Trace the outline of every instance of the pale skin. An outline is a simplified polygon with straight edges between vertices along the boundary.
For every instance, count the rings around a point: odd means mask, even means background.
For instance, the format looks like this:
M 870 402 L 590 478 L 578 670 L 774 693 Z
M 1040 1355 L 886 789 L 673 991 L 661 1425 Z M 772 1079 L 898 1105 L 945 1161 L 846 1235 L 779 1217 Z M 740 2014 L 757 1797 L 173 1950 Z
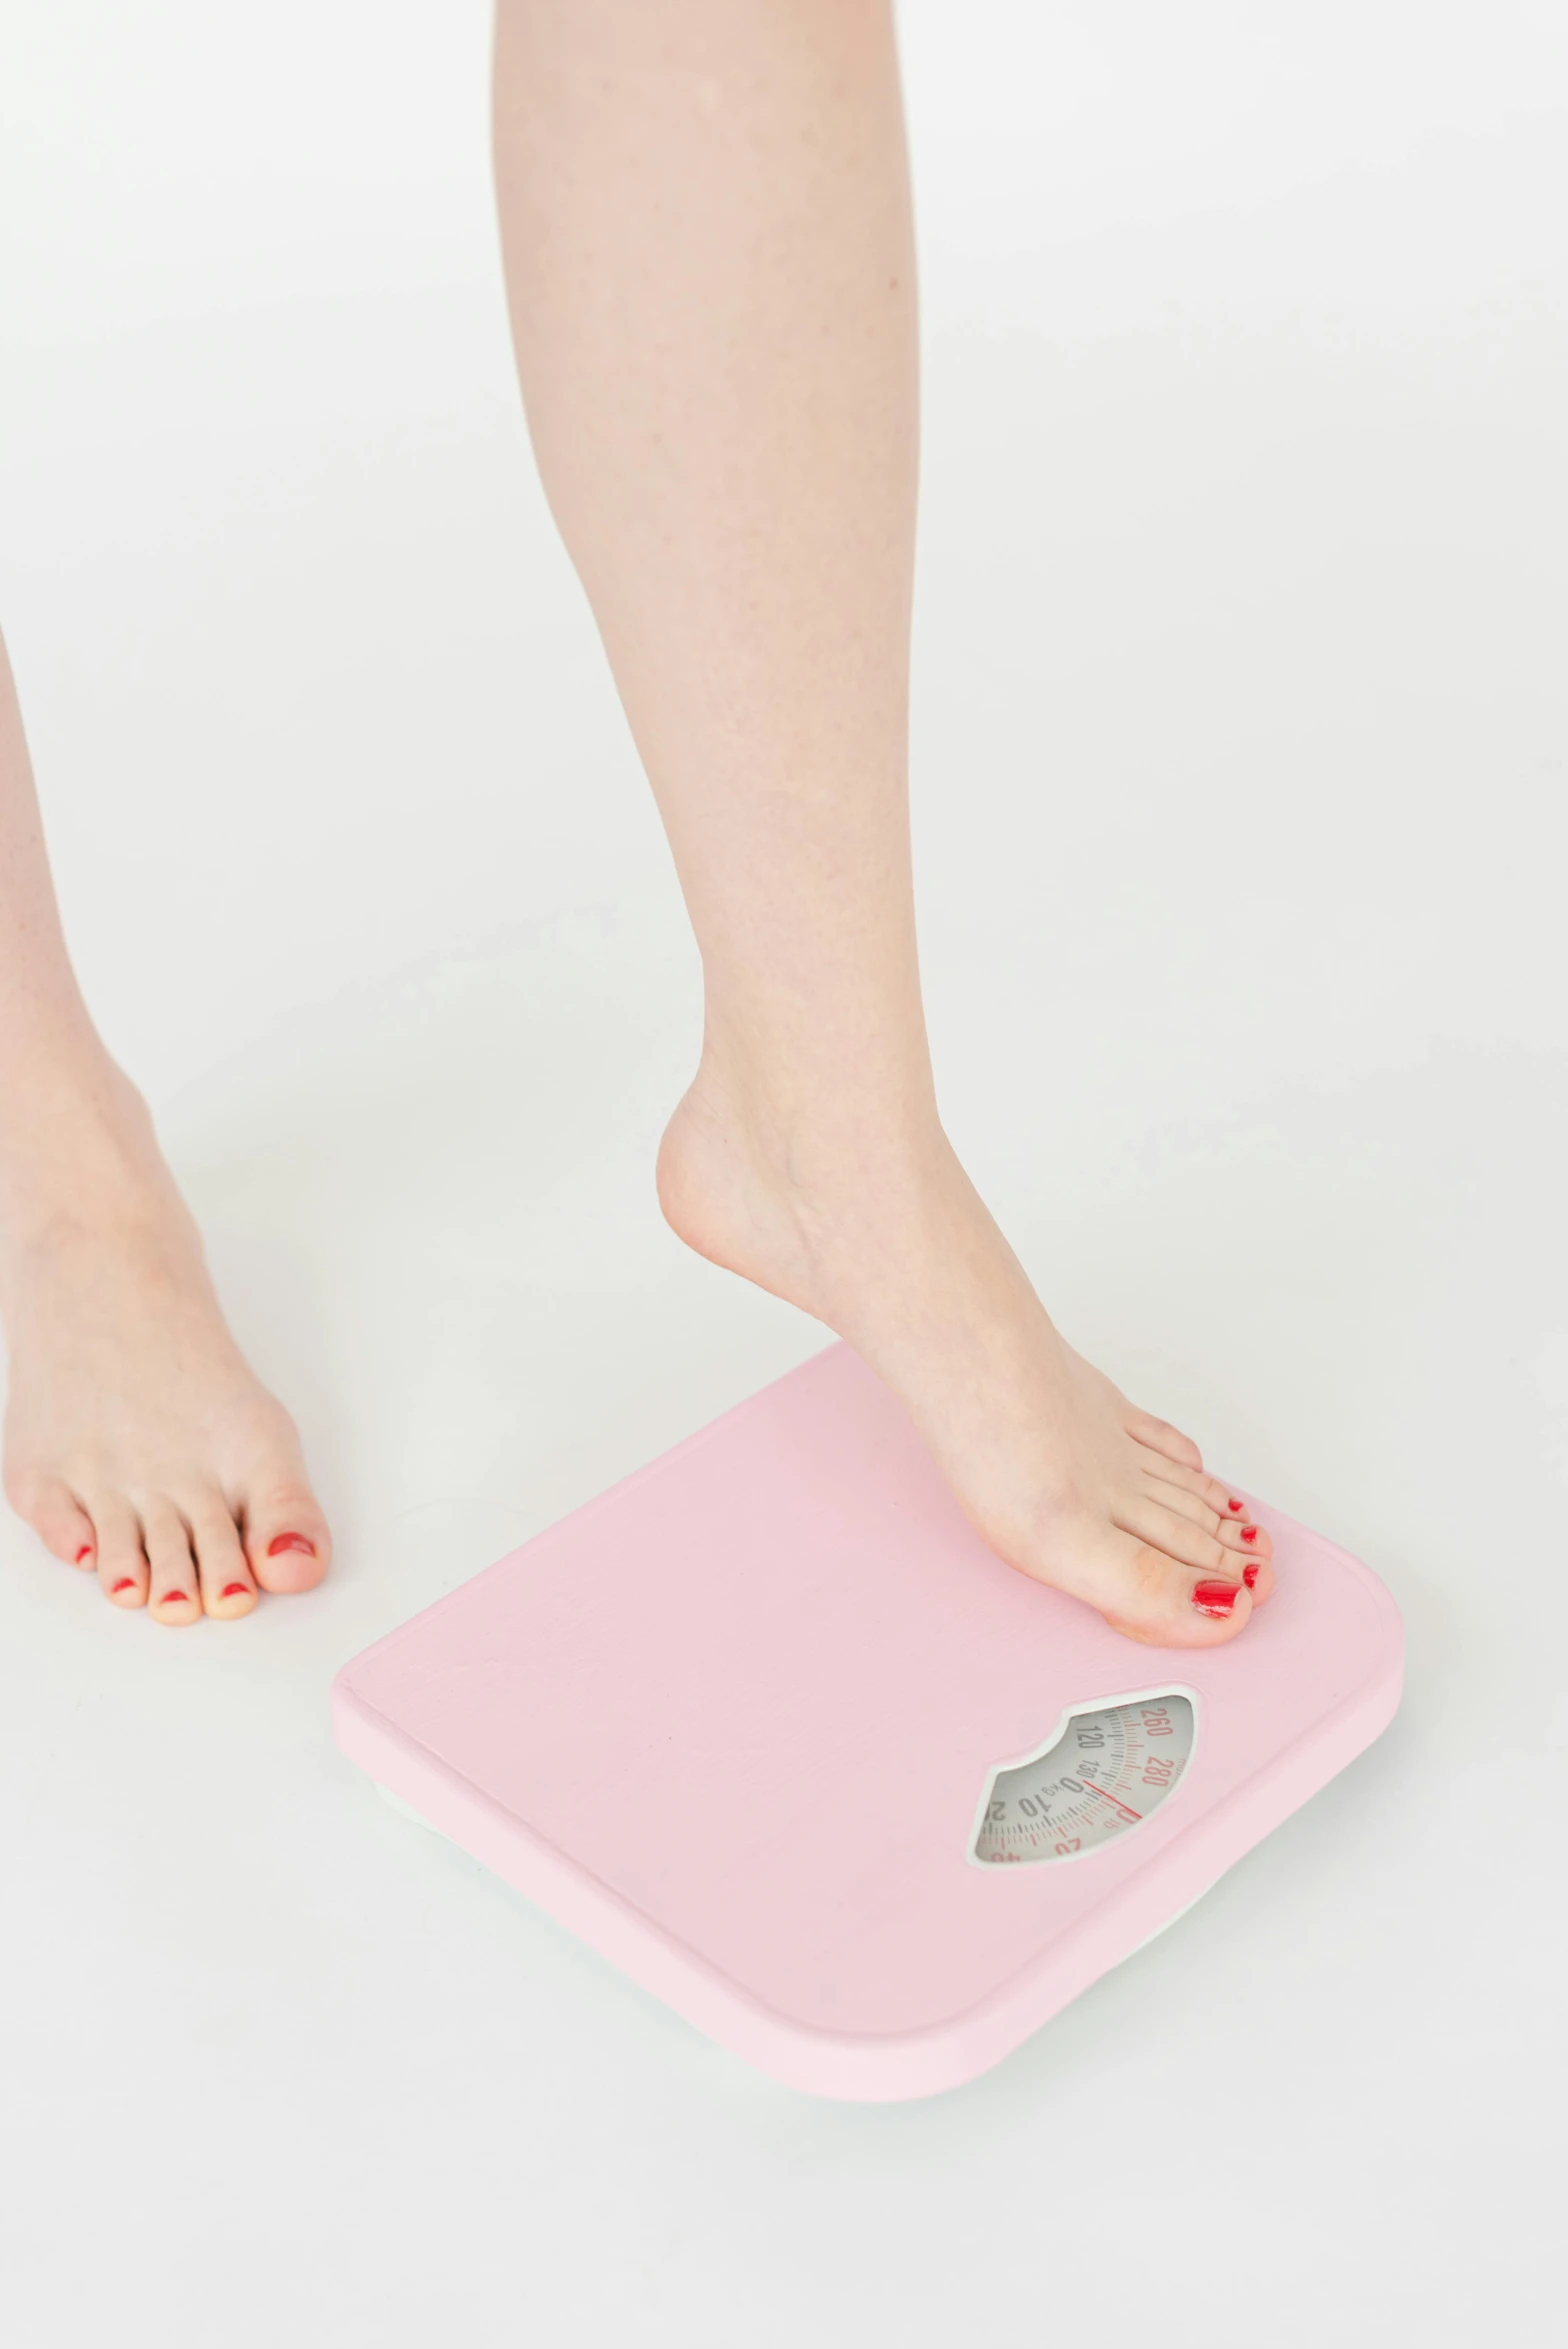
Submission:
M 1129 1638 L 1179 1648 L 1233 1639 L 1272 1588 L 1269 1540 L 1182 1432 L 1140 1410 L 1064 1342 L 953 1152 L 936 1109 L 917 957 L 905 778 L 917 448 L 915 269 L 896 51 L 884 0 L 499 0 L 495 69 L 495 162 L 508 295 L 527 415 L 551 507 L 585 586 L 666 827 L 702 956 L 707 1004 L 700 1067 L 665 1132 L 656 1175 L 665 1216 L 692 1248 L 797 1304 L 848 1339 L 902 1399 L 961 1503 L 1000 1557 L 1096 1608 Z M 6 670 L 0 682 L 0 1296 L 12 1367 L 4 1449 L 6 1495 L 58 1558 L 96 1572 L 110 1602 L 171 1625 L 250 1612 L 259 1593 L 308 1589 L 326 1569 L 331 1545 L 291 1421 L 243 1364 L 143 1105 L 97 1039 L 71 973 L 54 906 L 19 715 Z

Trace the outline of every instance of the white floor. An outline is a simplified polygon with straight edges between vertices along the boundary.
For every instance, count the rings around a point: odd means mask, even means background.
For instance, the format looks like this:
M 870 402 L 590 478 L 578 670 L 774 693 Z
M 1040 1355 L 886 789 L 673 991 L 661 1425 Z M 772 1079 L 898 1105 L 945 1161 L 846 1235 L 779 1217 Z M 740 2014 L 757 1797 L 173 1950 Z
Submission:
M 176 0 L 0 7 L 0 605 L 25 693 L 72 939 L 106 1032 L 150 1089 L 246 1347 L 300 1415 L 342 1548 L 316 1597 L 178 1638 L 112 1614 L 10 1519 L 0 1526 L 0 2335 L 17 2349 L 642 2343 L 692 2349 L 1029 2349 L 1093 2329 L 1204 2349 L 1558 2337 L 1568 1468 L 1568 947 L 1564 947 L 1568 92 L 1561 11 L 1516 0 L 1439 11 L 1376 0 L 1261 13 L 1216 1 L 904 10 L 926 267 L 929 381 L 916 796 L 929 992 L 949 1122 L 1063 1325 L 1137 1395 L 1196 1429 L 1216 1463 L 1370 1559 L 1406 1611 L 1409 1694 L 1388 1736 L 1184 1919 L 983 2082 L 924 2107 L 836 2109 L 778 2091 L 705 2043 L 458 1854 L 396 1820 L 331 1745 L 324 1694 L 335 1666 L 384 1629 L 819 1345 L 820 1330 L 686 1256 L 656 1218 L 650 1154 L 695 1049 L 697 977 L 670 870 L 580 599 L 542 511 L 510 382 L 484 173 L 483 10 L 290 0 L 254 20 Z

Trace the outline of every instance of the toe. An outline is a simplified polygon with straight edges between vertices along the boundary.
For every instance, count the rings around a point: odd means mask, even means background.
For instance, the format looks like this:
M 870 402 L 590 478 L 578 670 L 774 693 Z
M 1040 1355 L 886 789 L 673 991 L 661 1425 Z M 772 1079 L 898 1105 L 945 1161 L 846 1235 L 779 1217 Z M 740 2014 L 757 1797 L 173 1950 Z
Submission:
M 1257 1604 L 1273 1589 L 1271 1538 L 1266 1528 L 1253 1521 L 1245 1503 L 1215 1477 L 1178 1466 L 1161 1455 L 1146 1452 L 1143 1483 L 1145 1497 L 1200 1526 L 1237 1560 Z
M 1209 1525 L 1194 1522 L 1192 1518 L 1147 1496 L 1138 1495 L 1113 1511 L 1112 1521 L 1121 1532 L 1134 1536 L 1153 1550 L 1203 1576 L 1238 1583 L 1241 1579 L 1241 1561 L 1229 1555 L 1217 1532 L 1218 1521 L 1210 1516 Z
M 1114 1630 L 1142 1643 L 1180 1648 L 1212 1647 L 1233 1638 L 1249 1619 L 1253 1600 L 1239 1561 L 1190 1521 L 1142 1501 L 1110 1521 L 1086 1511 L 1060 1521 L 1036 1570 L 1044 1580 L 1097 1608 Z
M 133 1610 L 146 1604 L 151 1573 L 135 1512 L 123 1496 L 90 1495 L 90 1513 L 95 1533 L 97 1574 L 104 1595 L 116 1606 Z
M 1200 1469 L 1196 1469 L 1173 1460 L 1168 1455 L 1144 1446 L 1139 1462 L 1146 1482 L 1167 1487 L 1156 1496 L 1169 1502 L 1171 1488 L 1191 1494 L 1221 1516 L 1243 1516 L 1246 1507 L 1222 1481 Z
M 190 1530 L 190 1543 L 196 1562 L 202 1609 L 209 1616 L 229 1620 L 251 1612 L 257 1603 L 257 1591 L 236 1524 L 217 1488 L 191 1496 L 182 1510 Z
M 1255 1606 L 1265 1603 L 1275 1588 L 1276 1578 L 1272 1563 L 1273 1551 L 1272 1539 L 1267 1528 L 1249 1519 L 1245 1521 L 1227 1521 L 1222 1530 L 1221 1538 L 1240 1567 Z
M 325 1574 L 330 1557 L 330 1539 L 323 1514 L 306 1484 L 298 1483 L 278 1486 L 246 1506 L 244 1517 L 245 1548 L 256 1583 L 266 1592 L 295 1594 L 315 1586 Z
M 1267 1529 L 1249 1519 L 1228 1518 L 1217 1521 L 1217 1538 L 1243 1562 L 1264 1563 L 1272 1559 L 1272 1541 Z
M 1226 1643 L 1244 1629 L 1252 1610 L 1253 1594 L 1229 1568 L 1215 1573 L 1196 1573 L 1160 1547 L 1124 1534 L 1117 1537 L 1125 1546 L 1120 1563 L 1123 1598 L 1102 1607 L 1109 1624 L 1125 1636 L 1145 1644 L 1174 1648 L 1210 1647 Z
M 1275 1588 L 1276 1578 L 1271 1564 L 1267 1561 L 1254 1562 L 1249 1560 L 1243 1566 L 1243 1579 L 1251 1594 L 1254 1608 L 1265 1603 Z
M 149 1604 L 154 1619 L 174 1627 L 196 1622 L 202 1611 L 197 1570 L 185 1521 L 172 1502 L 160 1499 L 141 1509 L 143 1543 L 151 1570 Z
M 98 1545 L 92 1521 L 69 1488 L 54 1478 L 27 1480 L 13 1496 L 14 1505 L 54 1556 L 87 1572 L 96 1565 Z
M 1203 1470 L 1201 1454 L 1196 1444 L 1179 1430 L 1161 1419 L 1133 1410 L 1127 1423 L 1129 1431 L 1139 1442 L 1177 1465 L 1195 1472 Z
M 1152 1506 L 1180 1516 L 1213 1538 L 1236 1521 L 1221 1516 L 1197 1490 L 1169 1483 L 1151 1477 L 1145 1480 L 1140 1499 Z

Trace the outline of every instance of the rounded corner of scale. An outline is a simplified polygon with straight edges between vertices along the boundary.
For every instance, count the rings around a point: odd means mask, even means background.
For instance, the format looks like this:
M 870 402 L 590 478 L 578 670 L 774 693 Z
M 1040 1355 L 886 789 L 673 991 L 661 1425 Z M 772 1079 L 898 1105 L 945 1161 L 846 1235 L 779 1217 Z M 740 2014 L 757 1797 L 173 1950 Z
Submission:
M 1378 1628 L 1365 1687 L 1379 1697 L 1387 1696 L 1387 1719 L 1396 1711 L 1403 1692 L 1407 1642 L 1404 1617 L 1394 1593 L 1376 1572 L 1359 1560 L 1353 1560 L 1375 1600 Z
M 331 1681 L 328 1693 L 329 1716 L 335 1742 L 347 1757 L 374 1777 L 376 1772 L 366 1744 L 376 1741 L 384 1728 L 383 1718 L 358 1685 L 355 1674 L 360 1658 L 354 1658 L 340 1668 Z
M 793 2035 L 787 2056 L 775 2048 L 766 2060 L 753 2051 L 740 2051 L 784 2086 L 818 2100 L 842 2104 L 895 2104 L 921 2101 L 963 2086 L 1002 2059 L 1000 2054 L 975 2058 L 966 2050 L 961 2034 L 915 2032 L 897 2040 L 864 2042 L 848 2049 L 830 2033 L 817 2034 L 803 2029 Z
M 1370 1685 L 1380 1712 L 1380 1729 L 1392 1721 L 1402 1701 L 1405 1677 L 1406 1645 L 1403 1621 L 1398 1609 L 1390 1599 L 1386 1631 L 1370 1679 Z
M 353 1678 L 355 1658 L 339 1667 L 332 1677 L 328 1687 L 328 1707 L 334 1730 L 338 1731 L 345 1716 L 358 1715 L 363 1712 L 363 1701 L 360 1697 Z
M 993 2069 L 1038 2027 L 1039 2018 L 998 2031 L 995 2018 L 986 2016 L 990 2000 L 984 1997 L 946 2016 L 889 2033 L 845 2031 L 773 2009 L 764 2017 L 752 2012 L 743 2023 L 731 2015 L 722 2043 L 738 2056 L 794 2092 L 835 2103 L 888 2104 L 920 2101 L 959 2089 Z

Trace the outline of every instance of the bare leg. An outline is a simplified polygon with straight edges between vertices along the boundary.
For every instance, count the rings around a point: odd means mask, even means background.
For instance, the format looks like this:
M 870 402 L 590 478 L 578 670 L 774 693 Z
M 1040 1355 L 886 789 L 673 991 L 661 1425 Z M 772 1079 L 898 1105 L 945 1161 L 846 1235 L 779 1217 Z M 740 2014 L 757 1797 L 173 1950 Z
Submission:
M 159 1152 L 147 1109 L 97 1038 L 69 966 L 52 891 L 19 710 L 4 647 L 0 644 L 0 1302 L 9 1356 L 4 1478 L 6 1497 L 60 1559 L 96 1572 L 107 1597 L 171 1625 L 250 1612 L 260 1587 L 295 1592 L 319 1580 L 328 1560 L 328 1532 L 307 1480 L 292 1422 L 249 1372 L 225 1326 L 203 1261 L 200 1239 Z
M 1180 1646 L 1232 1637 L 1271 1586 L 1267 1534 L 1250 1527 L 1184 1435 L 1138 1411 L 1060 1339 L 945 1138 L 935 1106 L 916 959 L 907 815 L 905 719 L 918 434 L 914 264 L 896 53 L 885 0 L 499 0 L 495 89 L 497 180 L 509 296 L 525 401 L 546 488 L 590 599 L 669 834 L 705 966 L 706 1028 L 701 1065 L 663 1140 L 658 1175 L 666 1216 L 692 1247 L 806 1308 L 850 1340 L 903 1399 L 963 1504 L 996 1551 L 1022 1570 L 1086 1599 L 1131 1636 Z

